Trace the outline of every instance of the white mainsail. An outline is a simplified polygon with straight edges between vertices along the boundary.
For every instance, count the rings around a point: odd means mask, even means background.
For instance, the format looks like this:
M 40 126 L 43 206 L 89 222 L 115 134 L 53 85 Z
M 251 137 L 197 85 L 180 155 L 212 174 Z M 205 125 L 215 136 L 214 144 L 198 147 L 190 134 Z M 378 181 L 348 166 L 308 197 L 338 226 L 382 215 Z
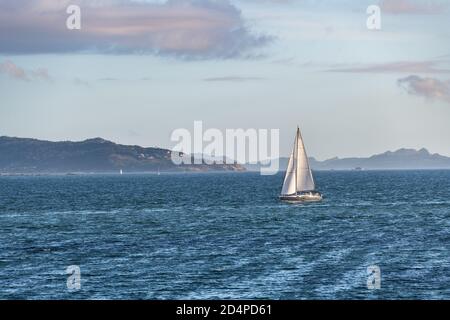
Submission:
M 293 151 L 290 157 L 287 168 L 283 186 L 281 194 L 286 195 L 296 194 L 298 192 L 307 191 L 311 191 L 315 190 L 315 185 L 303 141 L 299 128 L 297 128 Z
M 297 160 L 297 192 L 306 191 L 311 191 L 315 190 L 315 185 L 311 169 L 310 168 L 308 159 L 302 137 L 299 128 L 297 128 L 297 155 L 298 153 Z

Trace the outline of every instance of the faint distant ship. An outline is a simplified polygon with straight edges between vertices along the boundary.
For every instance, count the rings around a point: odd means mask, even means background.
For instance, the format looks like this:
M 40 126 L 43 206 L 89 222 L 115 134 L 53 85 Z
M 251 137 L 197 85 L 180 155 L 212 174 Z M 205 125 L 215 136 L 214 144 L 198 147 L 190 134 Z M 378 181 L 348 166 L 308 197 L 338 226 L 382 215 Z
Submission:
M 294 147 L 289 159 L 288 165 L 285 176 L 281 194 L 279 197 L 281 200 L 302 202 L 305 201 L 318 201 L 322 200 L 322 195 L 315 190 L 315 182 L 312 174 L 301 134 L 299 129 L 297 126 L 297 131 L 294 143 Z
M 123 171 L 124 170 L 120 169 L 120 175 L 123 175 Z

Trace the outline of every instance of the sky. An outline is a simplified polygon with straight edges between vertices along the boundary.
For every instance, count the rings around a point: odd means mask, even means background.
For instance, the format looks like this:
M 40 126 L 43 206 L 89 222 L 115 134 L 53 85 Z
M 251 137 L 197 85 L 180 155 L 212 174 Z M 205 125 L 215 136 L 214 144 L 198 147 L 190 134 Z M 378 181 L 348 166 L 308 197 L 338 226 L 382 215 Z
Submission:
M 125 144 L 171 148 L 177 143 L 170 141 L 171 132 L 179 128 L 193 129 L 194 120 L 202 120 L 204 128 L 231 129 L 235 128 L 280 129 L 280 153 L 285 156 L 291 151 L 296 125 L 300 126 L 309 155 L 321 160 L 333 157 L 365 156 L 401 148 L 426 148 L 431 152 L 450 156 L 450 1 L 430 0 L 218 0 L 170 0 L 166 1 L 88 0 L 0 0 L 0 135 L 27 137 L 50 140 L 81 140 L 98 137 Z M 71 3 L 81 7 L 81 30 L 70 30 L 66 28 L 67 8 Z M 368 30 L 366 23 L 369 16 L 366 11 L 371 4 L 381 8 L 381 30 Z

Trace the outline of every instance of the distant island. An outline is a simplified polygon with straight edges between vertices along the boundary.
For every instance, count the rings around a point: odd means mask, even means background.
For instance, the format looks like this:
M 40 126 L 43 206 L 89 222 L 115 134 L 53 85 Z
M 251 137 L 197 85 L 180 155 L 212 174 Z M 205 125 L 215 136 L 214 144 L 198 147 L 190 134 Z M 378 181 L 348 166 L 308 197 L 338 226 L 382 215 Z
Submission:
M 238 164 L 218 164 L 210 165 L 206 164 L 176 165 L 171 161 L 171 151 L 166 149 L 123 145 L 99 138 L 90 139 L 79 142 L 64 141 L 56 142 L 25 138 L 20 138 L 1 136 L 0 141 L 0 174 L 27 174 L 80 173 L 117 173 L 121 170 L 125 172 L 198 172 L 221 171 L 246 171 L 245 167 Z
M 431 154 L 427 149 L 423 148 L 419 150 L 403 148 L 393 152 L 389 151 L 368 157 L 338 158 L 337 157 L 323 161 L 319 161 L 312 157 L 308 159 L 313 170 L 353 170 L 357 171 L 368 170 L 408 170 L 431 169 L 450 169 L 450 157 L 443 156 L 438 154 Z M 288 162 L 288 158 L 280 158 L 280 170 L 285 170 Z M 246 165 L 247 170 L 252 171 L 259 171 L 261 165 Z

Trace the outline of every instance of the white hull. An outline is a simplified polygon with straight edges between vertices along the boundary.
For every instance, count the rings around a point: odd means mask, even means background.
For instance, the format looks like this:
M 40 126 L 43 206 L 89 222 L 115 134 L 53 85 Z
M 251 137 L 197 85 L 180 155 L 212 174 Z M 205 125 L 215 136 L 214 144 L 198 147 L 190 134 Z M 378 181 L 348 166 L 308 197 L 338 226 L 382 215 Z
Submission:
M 317 192 L 313 192 L 309 193 L 298 194 L 286 195 L 281 195 L 279 198 L 284 201 L 297 202 L 317 202 L 322 200 L 323 198 L 321 194 Z

